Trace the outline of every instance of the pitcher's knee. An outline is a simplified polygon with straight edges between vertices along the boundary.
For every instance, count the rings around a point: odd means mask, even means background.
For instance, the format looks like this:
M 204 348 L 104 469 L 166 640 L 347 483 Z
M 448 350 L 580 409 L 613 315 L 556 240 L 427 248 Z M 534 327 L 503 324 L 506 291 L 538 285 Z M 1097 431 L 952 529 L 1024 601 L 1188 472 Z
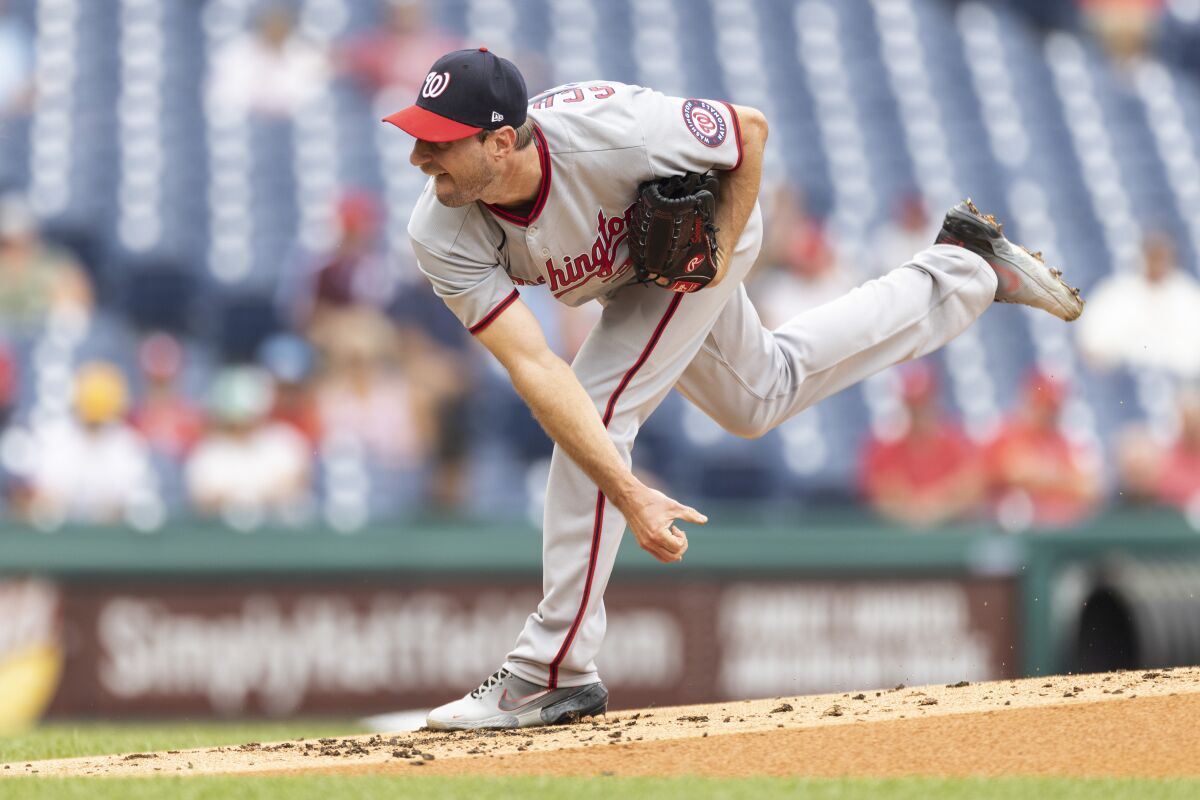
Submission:
M 717 419 L 718 424 L 728 432 L 741 438 L 750 439 L 760 438 L 775 426 L 763 420 L 748 418 L 738 418 L 736 419 Z

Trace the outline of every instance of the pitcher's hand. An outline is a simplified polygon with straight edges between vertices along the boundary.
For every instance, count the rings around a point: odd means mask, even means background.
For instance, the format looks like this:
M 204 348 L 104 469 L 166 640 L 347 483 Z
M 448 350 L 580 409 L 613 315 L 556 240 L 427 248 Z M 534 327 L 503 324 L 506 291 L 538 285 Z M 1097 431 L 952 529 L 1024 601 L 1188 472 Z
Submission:
M 673 523 L 678 521 L 706 524 L 707 517 L 695 509 L 677 502 L 659 491 L 643 486 L 621 509 L 640 547 L 663 563 L 669 563 L 681 560 L 688 547 L 687 535 Z

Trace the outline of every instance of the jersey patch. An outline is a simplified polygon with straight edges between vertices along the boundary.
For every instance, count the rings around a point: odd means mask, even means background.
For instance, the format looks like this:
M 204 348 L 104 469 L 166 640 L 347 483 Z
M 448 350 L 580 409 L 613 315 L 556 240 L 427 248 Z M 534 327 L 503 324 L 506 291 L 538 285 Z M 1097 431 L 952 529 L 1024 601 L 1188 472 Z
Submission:
M 693 136 L 704 145 L 714 148 L 724 143 L 727 133 L 727 126 L 723 117 L 715 107 L 702 100 L 688 99 L 682 104 L 682 113 L 685 124 Z

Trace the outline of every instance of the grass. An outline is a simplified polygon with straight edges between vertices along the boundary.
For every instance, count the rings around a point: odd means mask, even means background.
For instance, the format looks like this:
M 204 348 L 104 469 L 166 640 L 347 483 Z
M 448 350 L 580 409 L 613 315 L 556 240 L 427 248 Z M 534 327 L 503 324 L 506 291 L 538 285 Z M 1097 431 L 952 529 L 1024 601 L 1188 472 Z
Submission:
M 1010 778 L 989 780 L 903 779 L 879 780 L 851 779 L 823 780 L 756 779 L 726 780 L 692 778 L 666 779 L 622 778 L 465 778 L 399 777 L 195 778 L 52 779 L 18 778 L 0 782 L 0 792 L 6 800 L 139 800 L 157 798 L 176 800 L 325 800 L 332 797 L 360 800 L 411 798 L 487 800 L 518 797 L 582 800 L 619 797 L 631 800 L 690 800 L 697 797 L 760 800 L 799 798 L 806 800 L 1021 800 L 1103 800 L 1113 798 L 1144 800 L 1190 800 L 1200 794 L 1200 781 L 1105 780 Z
M 104 754 L 181 749 L 237 744 L 253 741 L 266 742 L 292 739 L 350 735 L 367 732 L 352 721 L 313 720 L 282 723 L 218 723 L 208 722 L 160 724 L 106 723 L 61 723 L 47 724 L 20 736 L 0 737 L 0 763 Z

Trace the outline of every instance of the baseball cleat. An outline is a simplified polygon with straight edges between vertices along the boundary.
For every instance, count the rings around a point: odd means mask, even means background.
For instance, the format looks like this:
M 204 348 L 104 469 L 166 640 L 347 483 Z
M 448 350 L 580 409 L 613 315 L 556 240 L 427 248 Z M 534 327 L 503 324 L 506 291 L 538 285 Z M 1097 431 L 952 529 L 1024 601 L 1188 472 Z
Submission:
M 427 727 L 436 730 L 507 729 L 562 724 L 605 713 L 608 700 L 608 690 L 599 682 L 580 686 L 551 689 L 523 680 L 503 667 L 485 680 L 479 687 L 462 698 L 434 709 L 427 715 Z
M 1033 252 L 1012 243 L 1004 237 L 1002 227 L 992 215 L 983 215 L 968 198 L 947 213 L 936 243 L 960 246 L 981 256 L 997 274 L 998 286 L 995 297 L 998 302 L 1022 304 L 1042 309 L 1066 321 L 1075 320 L 1082 314 L 1084 304 L 1079 289 L 1068 286 L 1061 278 L 1062 271 L 1046 266 L 1040 252 Z

